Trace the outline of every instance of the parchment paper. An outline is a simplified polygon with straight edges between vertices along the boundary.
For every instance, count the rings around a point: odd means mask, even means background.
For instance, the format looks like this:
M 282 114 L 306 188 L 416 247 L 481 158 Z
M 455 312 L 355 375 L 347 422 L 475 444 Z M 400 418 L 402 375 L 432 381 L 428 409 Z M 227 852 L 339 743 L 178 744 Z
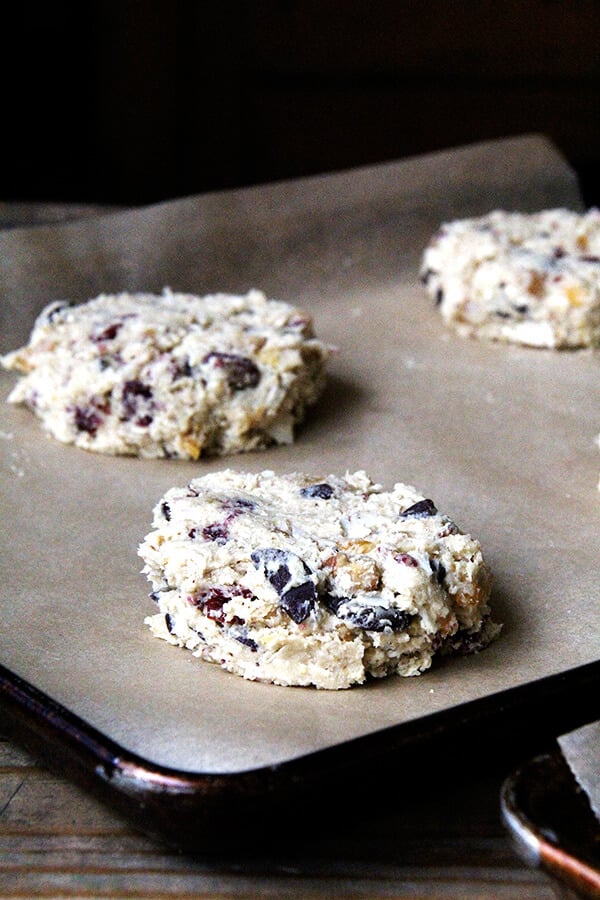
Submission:
M 331 364 L 328 391 L 290 447 L 194 463 L 108 458 L 64 446 L 45 436 L 31 412 L 1 403 L 2 544 L 0 661 L 125 747 L 153 762 L 186 771 L 232 773 L 274 764 L 571 669 L 599 658 L 599 625 L 600 451 L 594 439 L 600 430 L 599 355 L 589 351 L 562 353 L 468 341 L 448 331 L 425 296 L 417 275 L 421 251 L 442 220 L 502 208 L 529 211 L 557 205 L 582 207 L 573 173 L 544 137 L 525 136 L 338 174 L 187 199 L 68 225 L 13 230 L 0 236 L 1 350 L 9 350 L 27 340 L 35 314 L 49 299 L 86 299 L 107 290 L 245 291 L 253 286 L 312 311 L 319 336 L 339 347 Z M 142 618 L 154 610 L 135 550 L 151 524 L 151 509 L 166 489 L 223 466 L 326 474 L 363 468 L 387 487 L 400 480 L 417 486 L 481 542 L 495 576 L 493 611 L 505 627 L 499 640 L 480 655 L 445 660 L 419 679 L 391 678 L 339 693 L 250 683 L 149 636 Z M 4 374 L 0 387 L 3 400 L 15 378 Z

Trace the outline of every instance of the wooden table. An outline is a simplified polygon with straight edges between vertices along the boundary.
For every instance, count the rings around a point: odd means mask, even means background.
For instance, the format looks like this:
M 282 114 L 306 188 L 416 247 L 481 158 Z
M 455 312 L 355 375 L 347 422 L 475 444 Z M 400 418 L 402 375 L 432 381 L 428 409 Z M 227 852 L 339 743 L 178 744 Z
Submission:
M 517 755 L 473 764 L 479 750 L 466 746 L 463 760 L 455 758 L 450 768 L 441 753 L 438 767 L 408 772 L 391 770 L 392 792 L 377 772 L 359 772 L 346 789 L 356 795 L 356 814 L 337 818 L 335 797 L 324 797 L 300 834 L 286 835 L 284 826 L 276 846 L 270 838 L 246 854 L 223 847 L 219 855 L 198 849 L 198 856 L 183 855 L 142 834 L 120 816 L 74 784 L 52 772 L 51 760 L 38 761 L 10 740 L 0 720 L 0 898 L 233 897 L 285 897 L 314 898 L 337 897 L 446 898 L 488 900 L 548 900 L 562 895 L 542 872 L 531 868 L 519 858 L 501 821 L 499 795 L 502 782 L 519 760 Z M 0 228 L 60 221 L 98 212 L 95 207 L 0 203 Z M 279 833 L 277 825 L 262 823 L 266 833 Z M 522 747 L 523 755 L 531 753 L 531 747 Z
M 408 775 L 414 786 L 392 804 L 385 790 L 377 790 L 377 777 L 361 777 L 347 790 L 356 791 L 358 810 L 353 820 L 336 821 L 334 798 L 325 798 L 321 809 L 315 811 L 314 831 L 286 843 L 285 834 L 276 848 L 267 839 L 260 852 L 214 855 L 183 856 L 138 832 L 122 818 L 70 782 L 52 773 L 8 739 L 0 739 L 0 898 L 45 897 L 59 898 L 76 897 L 271 897 L 318 898 L 341 897 L 442 898 L 490 900 L 548 900 L 561 896 L 545 875 L 523 863 L 513 849 L 499 815 L 499 790 L 506 771 L 495 763 L 490 771 L 466 778 L 458 771 L 449 781 L 442 762 L 439 773 L 419 772 Z

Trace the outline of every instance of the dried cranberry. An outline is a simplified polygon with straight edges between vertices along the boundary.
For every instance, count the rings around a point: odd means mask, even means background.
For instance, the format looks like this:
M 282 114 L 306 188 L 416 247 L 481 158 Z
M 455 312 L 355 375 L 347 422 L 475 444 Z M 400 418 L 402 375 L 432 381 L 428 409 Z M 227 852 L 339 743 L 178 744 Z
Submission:
M 204 527 L 202 530 L 202 537 L 207 541 L 214 541 L 218 543 L 225 543 L 229 537 L 229 532 L 225 523 L 214 523 Z M 196 529 L 193 529 L 195 538 L 196 535 Z
M 422 518 L 436 515 L 438 511 L 431 499 L 423 499 L 413 504 L 401 513 L 401 517 L 411 517 Z
M 75 425 L 78 431 L 86 432 L 92 436 L 96 435 L 98 429 L 102 424 L 103 420 L 96 410 L 88 408 L 75 407 L 74 414 Z
M 317 498 L 326 500 L 330 499 L 334 492 L 333 488 L 327 483 L 319 483 L 304 487 L 300 491 L 301 496 L 311 498 Z
M 256 387 L 260 380 L 261 376 L 260 370 L 251 359 L 234 354 L 212 351 L 203 358 L 202 363 L 211 363 L 215 366 L 224 370 L 228 387 L 233 391 L 243 390 Z
M 410 567 L 418 567 L 419 565 L 418 561 L 409 553 L 397 553 L 399 554 L 394 554 L 394 558 L 397 562 Z
M 238 585 L 230 585 L 219 587 L 212 587 L 193 595 L 189 595 L 187 599 L 190 604 L 201 608 L 202 612 L 209 618 L 221 624 L 225 622 L 225 613 L 223 609 L 224 604 L 230 601 L 233 597 L 240 596 L 248 598 L 252 597 L 252 593 L 248 589 Z
M 122 393 L 122 400 L 123 414 L 120 421 L 127 421 L 137 417 L 136 424 L 143 426 L 149 425 L 153 419 L 149 411 L 153 406 L 152 400 L 153 394 L 151 387 L 136 379 L 125 382 Z
M 93 341 L 100 342 L 114 339 L 124 323 L 120 322 L 115 322 L 105 327 L 101 332 L 93 334 L 91 338 Z

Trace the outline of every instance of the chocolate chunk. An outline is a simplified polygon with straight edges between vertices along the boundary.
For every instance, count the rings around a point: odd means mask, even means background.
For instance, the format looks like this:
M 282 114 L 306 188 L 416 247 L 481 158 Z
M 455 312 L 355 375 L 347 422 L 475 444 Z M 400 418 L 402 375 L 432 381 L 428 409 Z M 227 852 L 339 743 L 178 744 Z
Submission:
M 365 604 L 359 601 L 343 597 L 334 597 L 327 595 L 324 601 L 328 609 L 348 624 L 362 630 L 378 632 L 391 631 L 397 632 L 405 629 L 409 624 L 413 616 L 405 611 L 392 607 Z
M 223 509 L 230 510 L 238 514 L 245 511 L 249 511 L 254 509 L 256 504 L 252 500 L 236 497 L 228 498 L 223 502 Z
M 177 380 L 184 377 L 191 377 L 193 371 L 188 359 L 182 360 L 173 360 L 170 367 L 170 370 L 172 374 L 173 381 Z
M 290 556 L 289 552 L 276 548 L 263 548 L 252 552 L 251 557 L 252 561 L 257 569 L 262 569 L 265 577 L 280 595 L 290 581 L 291 575 L 289 568 L 287 564 Z
M 280 602 L 281 607 L 292 619 L 295 623 L 299 624 L 307 618 L 314 607 L 316 599 L 316 591 L 315 586 L 312 581 L 308 581 L 300 585 L 291 588 L 281 595 Z
M 430 561 L 432 572 L 438 584 L 443 585 L 446 577 L 447 571 L 443 563 L 438 560 L 432 558 Z
M 401 513 L 401 517 L 413 517 L 422 518 L 436 515 L 438 511 L 431 499 L 424 499 L 417 502 L 409 507 Z
M 317 498 L 326 500 L 330 499 L 334 492 L 332 487 L 327 483 L 319 483 L 304 487 L 300 491 L 301 496 L 309 498 Z
M 62 313 L 68 311 L 72 305 L 67 301 L 56 301 L 48 306 L 39 317 L 40 324 L 46 323 L 47 324 L 54 323 L 58 321 Z
M 314 607 L 316 600 L 316 590 L 313 581 L 309 579 L 299 585 L 295 585 L 285 590 L 292 577 L 289 565 L 292 559 L 299 559 L 293 553 L 276 548 L 263 548 L 253 552 L 250 557 L 257 569 L 262 568 L 265 577 L 278 593 L 282 609 L 298 624 L 306 619 Z M 311 574 L 310 570 L 304 561 L 300 561 L 307 576 Z
M 480 651 L 486 647 L 489 642 L 489 637 L 485 637 L 485 629 L 482 627 L 481 629 L 471 633 L 466 630 L 459 630 L 454 634 L 440 640 L 434 640 L 434 648 L 443 654 L 454 653 L 460 655 L 469 655 Z
M 242 624 L 234 623 L 229 629 L 228 634 L 241 644 L 249 647 L 255 653 L 258 649 L 258 645 L 255 640 L 250 637 L 248 633 L 248 629 Z

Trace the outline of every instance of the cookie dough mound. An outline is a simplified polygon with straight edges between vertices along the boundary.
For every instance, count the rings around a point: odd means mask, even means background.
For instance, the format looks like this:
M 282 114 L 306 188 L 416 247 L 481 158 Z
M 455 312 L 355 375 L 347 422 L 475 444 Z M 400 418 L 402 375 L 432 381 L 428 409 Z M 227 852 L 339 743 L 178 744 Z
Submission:
M 279 476 L 268 470 L 257 474 L 226 470 L 192 480 L 187 487 L 170 489 L 154 509 L 154 528 L 138 548 L 159 611 L 145 620 L 154 635 L 248 679 L 284 685 L 311 685 L 326 689 L 344 689 L 373 677 L 418 675 L 429 667 L 435 654 L 482 650 L 500 630 L 490 619 L 489 599 L 491 578 L 478 542 L 462 531 L 428 499 L 402 483 L 387 492 L 361 471 L 319 479 L 296 473 Z
M 582 214 L 564 209 L 553 209 L 531 214 L 495 211 L 483 217 L 452 221 L 442 225 L 423 254 L 421 277 L 445 321 L 463 335 L 538 347 L 561 349 L 600 346 L 600 211 L 594 208 Z
M 28 405 L 55 439 L 100 453 L 196 459 L 202 455 L 220 455 L 293 442 L 294 426 L 304 418 L 306 407 L 316 401 L 323 388 L 329 348 L 314 337 L 311 316 L 283 302 L 268 299 L 258 290 L 243 296 L 218 294 L 202 297 L 165 290 L 161 296 L 143 293 L 103 295 L 80 305 L 52 303 L 37 318 L 28 345 L 1 358 L 4 367 L 24 373 L 7 400 Z

